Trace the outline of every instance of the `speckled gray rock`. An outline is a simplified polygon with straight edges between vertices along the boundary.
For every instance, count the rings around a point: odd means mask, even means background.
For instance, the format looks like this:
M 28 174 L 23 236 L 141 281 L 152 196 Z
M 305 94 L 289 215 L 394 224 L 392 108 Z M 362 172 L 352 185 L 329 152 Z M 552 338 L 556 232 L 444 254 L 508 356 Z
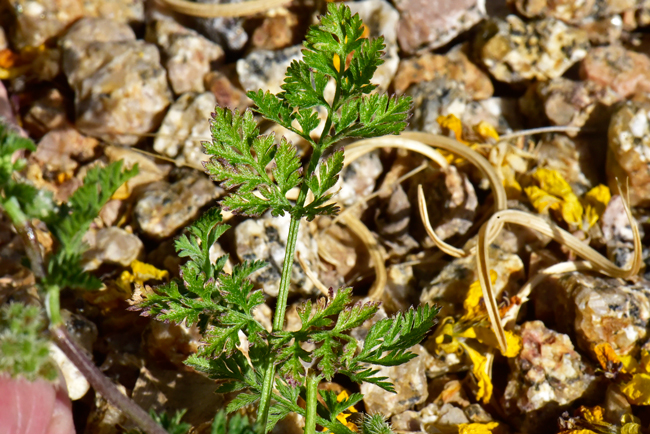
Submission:
M 425 287 L 420 298 L 421 303 L 437 304 L 443 308 L 439 317 L 444 317 L 461 311 L 470 285 L 478 279 L 474 257 L 470 257 L 454 259 L 442 269 L 438 275 L 429 283 Z M 516 292 L 524 278 L 524 264 L 518 255 L 506 251 L 498 247 L 498 244 L 494 243 L 489 249 L 490 266 L 499 274 L 494 286 L 495 291 L 499 294 L 506 290 L 510 293 Z
M 70 126 L 50 131 L 42 137 L 38 144 L 37 150 L 32 157 L 43 165 L 44 168 L 52 172 L 61 172 L 72 176 L 74 171 L 78 166 L 78 160 L 82 161 L 90 159 L 94 156 L 95 148 L 99 143 L 96 139 L 83 136 L 76 130 Z
M 250 219 L 240 223 L 235 229 L 236 249 L 239 260 L 264 260 L 268 262 L 267 266 L 252 275 L 252 281 L 263 289 L 266 294 L 277 297 L 289 228 L 289 215 L 283 217 L 275 218 L 270 216 L 257 219 Z M 320 261 L 317 254 L 318 245 L 310 232 L 307 224 L 302 224 L 299 231 L 296 249 L 297 253 L 313 272 L 318 273 Z M 291 277 L 291 291 L 297 292 L 307 295 L 320 293 L 309 279 L 298 261 L 294 258 Z
M 302 46 L 293 46 L 280 50 L 275 51 L 265 50 L 261 50 L 253 51 L 245 57 L 238 60 L 236 67 L 240 82 L 246 91 L 268 90 L 273 93 L 277 93 L 281 91 L 280 87 L 283 83 L 285 76 L 286 70 L 293 60 L 298 60 L 302 58 Z
M 527 24 L 515 15 L 509 15 L 505 20 L 495 19 L 488 21 L 477 35 L 475 46 L 477 55 L 493 77 L 500 81 L 514 83 L 532 79 L 543 80 L 559 77 L 572 65 L 586 56 L 589 44 L 586 32 L 580 29 L 571 27 L 560 21 L 553 18 L 547 18 Z
M 387 377 L 394 385 L 396 393 L 390 393 L 370 383 L 364 383 L 360 386 L 366 408 L 371 408 L 387 417 L 406 411 L 426 401 L 428 394 L 426 371 L 426 358 L 432 358 L 421 345 L 416 345 L 410 350 L 419 356 L 402 365 L 391 367 L 376 366 L 374 368 L 379 370 L 378 376 Z
M 642 279 L 634 284 L 626 284 L 620 280 L 595 276 L 575 272 L 550 278 L 544 288 L 544 294 L 540 293 L 536 294 L 535 303 L 539 317 L 546 316 L 544 310 L 551 309 L 556 330 L 577 336 L 577 345 L 585 351 L 590 351 L 593 345 L 603 342 L 608 342 L 618 354 L 629 354 L 647 335 L 647 325 L 650 320 L 650 301 L 647 296 L 650 292 L 650 283 Z
M 210 64 L 223 58 L 224 53 L 221 47 L 192 30 L 186 28 L 169 18 L 163 18 L 152 21 L 148 25 L 145 40 L 154 43 L 160 47 L 163 57 L 163 64 L 166 69 L 173 91 L 177 94 L 188 92 L 201 92 L 205 90 L 204 83 L 204 77 L 210 70 Z
M 50 38 L 55 37 L 62 33 L 69 24 L 84 14 L 82 0 L 11 0 L 7 2 L 11 12 L 16 17 L 10 36 L 15 47 L 21 49 L 30 46 L 35 47 L 40 45 Z
M 608 134 L 607 173 L 609 186 L 612 191 L 617 191 L 617 180 L 629 180 L 629 197 L 631 206 L 648 206 L 650 202 L 650 104 L 628 102 L 617 110 L 613 115 L 610 122 Z
M 600 227 L 602 231 L 602 237 L 607 249 L 607 255 L 610 260 L 623 268 L 631 266 L 634 259 L 634 253 L 633 234 L 628 217 L 625 211 L 622 197 L 619 195 L 614 195 L 610 200 L 599 222 Z M 643 234 L 641 236 L 643 240 Z
M 69 103 L 58 89 L 53 87 L 40 92 L 40 97 L 33 102 L 23 118 L 23 126 L 30 135 L 30 137 L 37 138 L 41 137 L 51 130 L 63 127 L 69 124 L 66 109 Z
M 383 0 L 366 0 L 357 2 L 346 2 L 353 14 L 358 13 L 363 22 L 368 29 L 370 38 L 384 37 L 385 53 L 382 57 L 383 63 L 377 69 L 372 79 L 372 83 L 378 85 L 379 92 L 385 92 L 388 88 L 394 76 L 400 61 L 398 51 L 396 29 L 399 18 L 399 13 L 392 7 L 390 3 Z
M 240 18 L 214 17 L 216 18 L 197 18 L 193 21 L 197 24 L 195 28 L 203 33 L 211 40 L 232 51 L 237 51 L 243 49 L 248 40 L 248 35 L 243 26 L 245 20 Z M 221 4 L 222 3 L 238 3 L 245 0 L 198 0 L 199 3 Z
M 423 131 L 437 134 L 441 134 L 441 129 L 436 119 L 442 115 L 455 114 L 460 120 L 471 99 L 471 95 L 467 92 L 463 83 L 445 78 L 440 77 L 429 81 L 424 81 L 410 87 L 406 93 L 413 98 L 413 117 L 410 119 L 408 128 L 417 131 Z
M 396 0 L 394 3 L 401 15 L 397 31 L 397 37 L 401 47 L 406 53 L 412 53 L 419 49 L 433 49 L 443 46 L 462 32 L 467 30 L 486 17 L 485 0 Z
M 143 41 L 136 41 L 132 30 L 126 24 L 119 24 L 109 20 L 84 18 L 73 25 L 62 41 L 64 51 L 63 68 L 75 93 L 76 123 L 78 129 L 86 134 L 121 144 L 132 145 L 140 140 L 139 134 L 151 132 L 157 127 L 165 110 L 171 101 L 171 93 L 168 87 L 166 73 L 160 64 L 160 56 L 156 47 Z
M 594 383 L 595 377 L 577 352 L 568 336 L 546 328 L 541 321 L 525 322 L 517 329 L 522 338 L 522 350 L 518 356 L 509 360 L 511 369 L 503 399 L 504 409 L 521 432 L 534 433 L 547 433 L 548 423 L 555 423 L 559 409 L 582 397 Z
M 171 235 L 177 230 L 185 226 L 196 214 L 200 208 L 219 196 L 222 190 L 216 187 L 207 177 L 192 172 L 176 183 L 158 182 L 148 185 L 140 197 L 135 207 L 135 216 L 141 230 L 148 236 L 156 238 L 164 238 Z
M 186 164 L 199 170 L 203 170 L 202 162 L 210 159 L 203 151 L 202 141 L 210 140 L 211 136 L 210 127 L 208 120 L 216 105 L 216 99 L 211 91 L 199 94 L 187 93 L 178 98 L 172 105 L 167 112 L 154 141 L 154 151 L 176 159 L 178 165 Z
M 126 267 L 139 257 L 144 248 L 142 241 L 135 235 L 119 227 L 110 227 L 98 230 L 91 238 L 95 238 L 90 243 L 91 248 L 87 252 L 84 258 L 86 262 L 85 269 L 90 270 L 96 269 L 103 263 L 114 264 Z
M 377 150 L 366 154 L 352 162 L 343 172 L 335 189 L 339 189 L 335 197 L 337 202 L 346 207 L 353 205 L 362 198 L 369 195 L 374 191 L 377 180 L 384 170 Z
M 520 14 L 528 18 L 552 17 L 570 23 L 578 23 L 585 18 L 593 13 L 596 0 L 536 0 L 509 0 L 509 3 L 513 3 Z

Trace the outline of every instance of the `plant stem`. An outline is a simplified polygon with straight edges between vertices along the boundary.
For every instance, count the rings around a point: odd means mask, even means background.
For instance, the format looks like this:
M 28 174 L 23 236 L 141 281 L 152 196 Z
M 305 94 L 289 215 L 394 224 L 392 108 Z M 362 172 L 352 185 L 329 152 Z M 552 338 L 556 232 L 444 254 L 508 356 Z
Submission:
M 45 277 L 45 272 L 40 248 L 35 231 L 28 217 L 23 212 L 20 205 L 15 197 L 10 197 L 0 202 L 0 206 L 4 209 L 22 240 L 25 248 L 26 253 L 30 261 L 32 271 L 37 279 L 41 279 Z
M 63 325 L 64 323 L 61 317 L 60 310 L 60 288 L 55 285 L 48 285 L 45 289 L 46 298 L 45 299 L 45 305 L 47 314 L 50 321 L 50 327 L 57 327 Z
M 274 316 L 273 325 L 273 332 L 282 331 L 287 307 L 287 302 L 289 291 L 299 229 L 301 217 L 292 215 L 291 217 L 279 289 Z M 274 384 L 275 368 L 273 357 L 270 356 L 265 372 L 258 414 L 258 420 L 264 428 L 267 423 Z M 322 154 L 322 147 L 316 146 L 313 150 L 308 167 L 307 174 L 315 173 L 314 172 Z M 297 199 L 295 209 L 302 209 L 306 200 L 308 189 L 306 182 L 303 182 Z
M 307 434 L 315 434 L 316 430 L 316 417 L 317 413 L 318 391 L 319 377 L 315 376 L 312 374 L 308 374 L 306 381 L 306 411 L 304 433 Z
M 64 353 L 74 364 L 98 393 L 100 393 L 108 402 L 122 411 L 147 434 L 167 434 L 167 432 L 151 418 L 149 414 L 145 411 L 131 399 L 120 392 L 117 388 L 95 365 L 92 360 L 89 359 L 84 350 L 79 347 L 69 335 L 64 325 L 59 325 L 50 327 L 50 331 L 55 341 L 59 347 Z

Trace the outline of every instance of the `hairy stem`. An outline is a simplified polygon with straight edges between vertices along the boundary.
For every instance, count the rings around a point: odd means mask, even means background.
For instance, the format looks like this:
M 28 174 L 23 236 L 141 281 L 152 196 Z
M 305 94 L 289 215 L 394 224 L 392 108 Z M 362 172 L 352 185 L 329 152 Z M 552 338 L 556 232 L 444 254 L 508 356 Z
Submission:
M 307 434 L 315 434 L 316 430 L 316 417 L 317 413 L 318 391 L 319 377 L 309 373 L 306 380 L 306 409 L 304 433 Z
M 48 285 L 45 289 L 45 306 L 46 310 L 50 323 L 50 327 L 56 327 L 60 326 L 64 324 L 60 312 L 60 288 L 55 285 Z
M 74 364 L 98 393 L 100 393 L 109 403 L 118 408 L 124 413 L 147 434 L 167 434 L 167 432 L 151 418 L 149 414 L 145 411 L 131 399 L 120 392 L 117 388 L 95 365 L 88 357 L 84 351 L 73 340 L 68 333 L 64 325 L 61 324 L 57 326 L 50 327 L 50 331 L 55 341 L 59 347 L 64 353 Z
M 265 432 L 269 414 L 271 399 L 273 392 L 275 372 L 275 366 L 274 361 L 270 356 L 269 358 L 268 364 L 265 372 L 261 394 L 260 404 L 259 404 L 257 421 L 263 434 Z
M 32 271 L 37 279 L 41 279 L 45 277 L 45 272 L 40 248 L 35 231 L 28 217 L 23 212 L 20 205 L 15 197 L 10 197 L 0 203 L 0 205 L 5 211 L 23 242 L 31 267 Z

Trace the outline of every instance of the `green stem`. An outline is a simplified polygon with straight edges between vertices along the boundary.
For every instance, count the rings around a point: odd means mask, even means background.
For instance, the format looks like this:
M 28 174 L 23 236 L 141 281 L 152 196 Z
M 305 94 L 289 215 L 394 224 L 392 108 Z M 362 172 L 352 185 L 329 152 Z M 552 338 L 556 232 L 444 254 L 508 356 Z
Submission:
M 59 286 L 55 285 L 46 285 L 45 288 L 45 305 L 46 309 L 50 322 L 50 327 L 57 327 L 63 324 L 63 322 L 60 311 L 60 290 Z
M 273 391 L 275 372 L 275 366 L 273 358 L 269 358 L 268 365 L 265 372 L 258 411 L 258 416 L 257 420 L 263 434 L 267 426 L 272 394 L 273 396 Z
M 316 430 L 317 402 L 318 404 L 318 386 L 320 379 L 312 374 L 308 374 L 306 381 L 306 409 L 304 433 L 307 434 L 315 434 Z
M 0 200 L 0 207 L 2 207 L 11 221 L 23 242 L 26 253 L 30 261 L 32 271 L 37 279 L 42 279 L 46 276 L 39 243 L 34 229 L 28 217 L 23 212 L 20 205 L 15 197 L 10 197 L 4 200 Z

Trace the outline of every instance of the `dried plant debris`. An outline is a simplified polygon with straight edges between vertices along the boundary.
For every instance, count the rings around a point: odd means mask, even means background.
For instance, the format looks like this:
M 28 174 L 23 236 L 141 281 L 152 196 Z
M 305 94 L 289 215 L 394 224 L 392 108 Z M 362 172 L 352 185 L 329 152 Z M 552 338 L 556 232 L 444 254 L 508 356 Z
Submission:
M 0 376 L 0 390 L 15 378 L 55 380 L 59 369 L 67 383 L 80 433 L 135 433 L 135 426 L 113 401 L 88 395 L 89 383 L 49 339 L 56 335 L 48 305 L 60 306 L 68 330 L 117 388 L 133 399 L 170 433 L 250 433 L 264 430 L 254 419 L 265 411 L 276 432 L 304 432 L 308 401 L 317 406 L 308 426 L 337 433 L 362 432 L 629 434 L 650 431 L 650 272 L 650 98 L 650 3 L 646 0 L 487 0 L 368 0 L 343 2 L 352 12 L 325 19 L 325 30 L 310 26 L 343 6 L 331 0 L 41 0 L 8 3 L 0 34 Z M 60 300 L 45 295 L 38 257 L 63 263 L 44 273 L 73 273 L 92 293 L 59 286 Z M 78 203 L 92 179 L 121 165 L 128 169 L 124 185 L 100 197 L 102 203 Z M 88 206 L 81 231 L 55 229 L 52 217 L 65 222 Z M 407 354 L 390 322 L 413 334 Z M 354 322 L 337 335 L 337 324 L 356 312 L 367 321 Z M 321 390 L 307 400 L 307 379 L 312 373 Z M 15 227 L 15 204 L 24 213 L 24 226 Z M 256 366 L 272 357 L 274 372 Z M 286 318 L 273 314 L 286 303 Z M 207 211 L 221 203 L 230 211 Z

